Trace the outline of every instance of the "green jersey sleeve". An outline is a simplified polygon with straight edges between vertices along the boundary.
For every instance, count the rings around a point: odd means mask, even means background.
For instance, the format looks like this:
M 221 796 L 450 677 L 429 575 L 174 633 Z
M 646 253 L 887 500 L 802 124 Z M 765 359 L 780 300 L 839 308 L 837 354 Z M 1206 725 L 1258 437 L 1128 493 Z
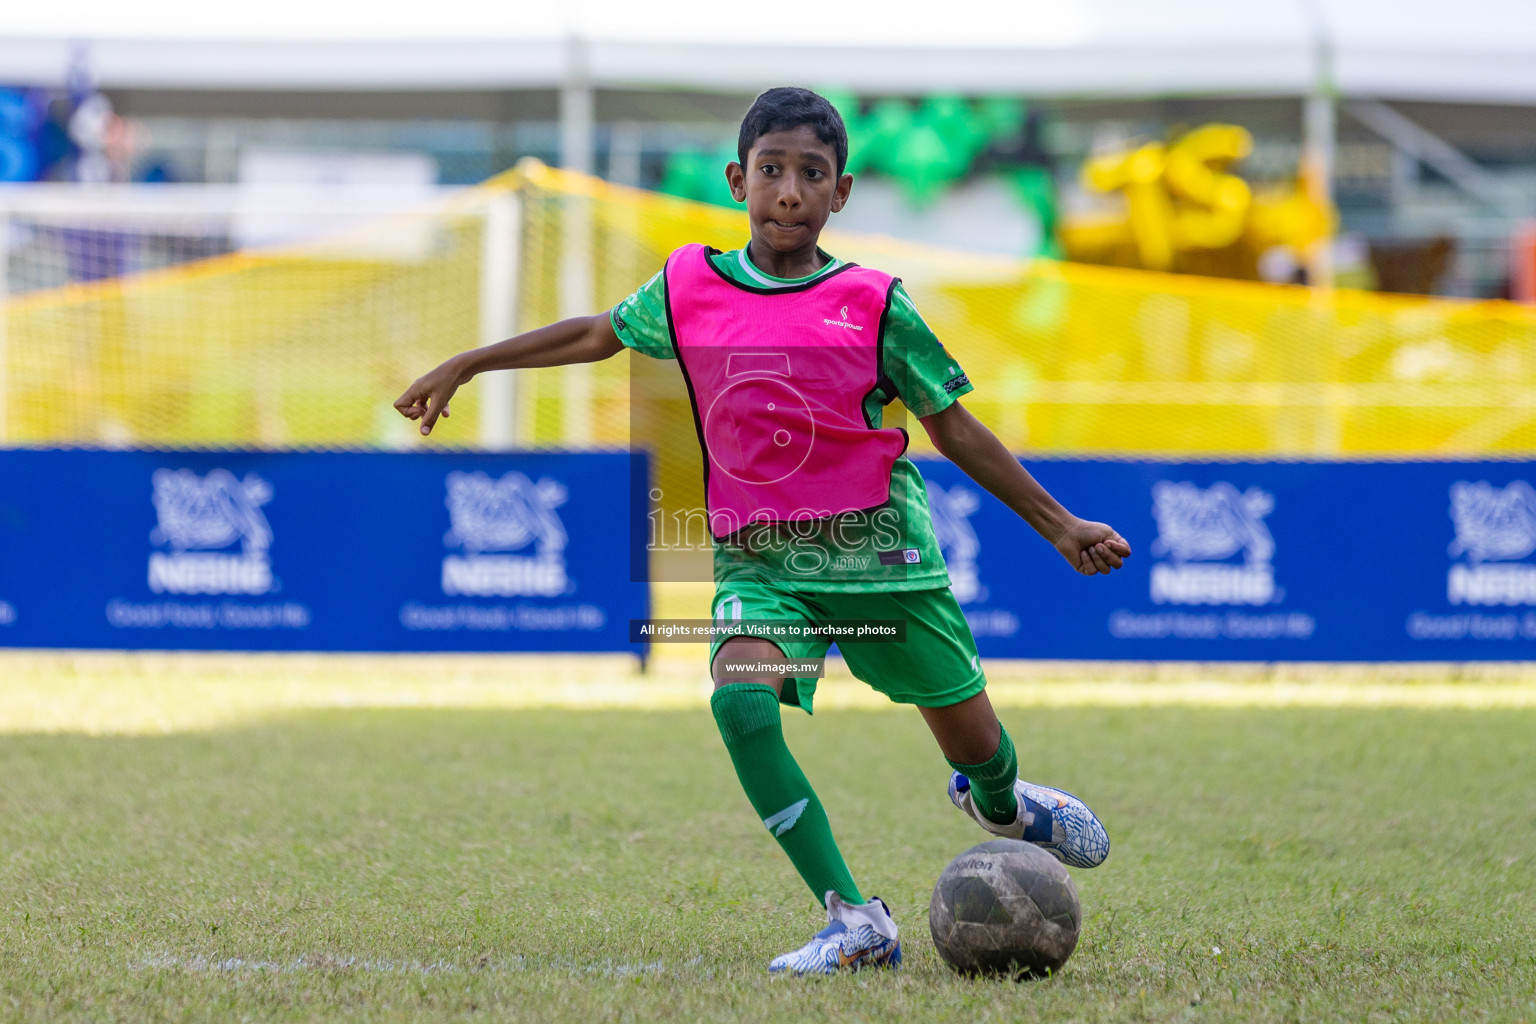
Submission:
M 654 358 L 676 359 L 668 318 L 665 291 L 665 270 L 658 272 L 636 291 L 618 304 L 610 313 L 611 324 L 616 335 L 624 346 Z
M 921 317 L 902 285 L 898 282 L 893 287 L 884 327 L 882 358 L 882 370 L 912 414 L 920 418 L 938 413 L 973 389 L 968 377 Z

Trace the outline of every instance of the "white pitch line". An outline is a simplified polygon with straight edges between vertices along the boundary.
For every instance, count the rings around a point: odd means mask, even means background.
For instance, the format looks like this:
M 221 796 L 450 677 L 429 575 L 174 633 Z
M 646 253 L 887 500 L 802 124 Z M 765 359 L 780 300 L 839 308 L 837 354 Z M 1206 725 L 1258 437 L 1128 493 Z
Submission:
M 565 957 L 515 956 L 503 959 L 463 964 L 446 960 L 425 961 L 329 954 L 301 954 L 290 959 L 255 959 L 198 955 L 153 954 L 127 962 L 129 970 L 174 970 L 217 973 L 272 973 L 349 972 L 420 975 L 535 972 L 544 971 L 610 977 L 628 977 L 660 974 L 700 966 L 703 962 L 702 955 L 674 965 L 659 961 L 632 963 L 607 958 L 587 962 Z

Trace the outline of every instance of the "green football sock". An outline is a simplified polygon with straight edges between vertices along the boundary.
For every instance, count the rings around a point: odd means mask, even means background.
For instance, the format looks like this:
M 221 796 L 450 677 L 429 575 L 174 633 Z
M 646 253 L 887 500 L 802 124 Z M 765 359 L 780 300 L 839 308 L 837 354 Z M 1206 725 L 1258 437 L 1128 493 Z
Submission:
M 1000 739 L 997 751 L 988 761 L 977 765 L 966 765 L 948 761 L 952 767 L 970 779 L 972 797 L 977 807 L 989 820 L 1001 824 L 1012 823 L 1017 816 L 1018 808 L 1014 785 L 1018 777 L 1018 765 L 1014 746 L 1006 730 L 1000 726 Z
M 744 791 L 752 805 L 820 904 L 828 890 L 835 891 L 850 904 L 865 903 L 837 846 L 822 805 L 784 742 L 777 695 L 769 685 L 749 683 L 728 685 L 715 691 L 710 706 Z

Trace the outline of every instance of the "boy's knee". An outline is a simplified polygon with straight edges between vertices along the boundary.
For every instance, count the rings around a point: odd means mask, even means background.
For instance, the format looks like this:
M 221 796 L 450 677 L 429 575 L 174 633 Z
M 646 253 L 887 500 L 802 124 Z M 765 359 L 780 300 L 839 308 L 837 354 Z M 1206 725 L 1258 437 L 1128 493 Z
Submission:
M 720 646 L 711 665 L 712 676 L 717 694 L 724 687 L 748 683 L 767 686 L 771 688 L 776 696 L 781 692 L 786 676 L 767 667 L 788 660 L 778 646 L 770 641 L 753 637 L 734 637 Z M 765 668 L 760 672 L 747 672 L 740 669 L 741 663 L 754 663 Z M 729 676 L 724 674 L 726 661 L 737 664 Z
M 778 695 L 775 689 L 766 685 L 749 681 L 731 681 L 727 683 L 719 683 L 711 698 L 711 711 L 723 738 L 728 746 L 740 739 L 765 729 L 781 727 Z

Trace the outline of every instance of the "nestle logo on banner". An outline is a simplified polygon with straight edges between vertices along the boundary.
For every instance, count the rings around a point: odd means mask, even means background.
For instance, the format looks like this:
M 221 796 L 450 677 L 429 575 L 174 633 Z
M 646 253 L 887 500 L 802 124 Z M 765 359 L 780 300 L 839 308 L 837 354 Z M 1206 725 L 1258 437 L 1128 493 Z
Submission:
M 964 605 L 988 598 L 988 589 L 980 582 L 978 570 L 979 539 L 968 518 L 980 509 L 980 498 L 976 492 L 957 484 L 947 489 L 930 481 L 925 481 L 935 537 L 941 549 L 951 580 L 951 589 L 957 601 Z
M 1455 538 L 1448 550 L 1453 558 L 1465 555 L 1465 562 L 1453 564 L 1447 574 L 1447 598 L 1452 605 L 1536 605 L 1536 565 L 1518 563 L 1536 551 L 1536 491 L 1525 480 L 1516 480 L 1499 489 L 1486 482 L 1455 482 L 1450 489 L 1450 514 L 1455 526 Z
M 486 472 L 452 472 L 446 476 L 447 500 L 451 528 L 444 537 L 445 547 L 462 549 L 463 553 L 446 555 L 442 563 L 441 587 L 450 596 L 490 597 L 555 596 L 571 590 L 564 555 L 568 537 L 556 510 L 567 501 L 567 488 L 552 479 L 542 478 L 536 483 L 520 472 L 509 472 L 494 481 Z M 531 547 L 531 554 L 501 554 Z
M 960 604 L 967 606 L 984 604 L 990 596 L 990 591 L 980 578 L 979 569 L 980 539 L 969 518 L 982 508 L 979 492 L 960 484 L 946 488 L 931 481 L 925 481 L 934 533 L 948 570 L 953 594 Z M 1007 607 L 966 607 L 965 616 L 975 638 L 1010 637 L 1018 635 L 1021 625 L 1020 617 Z
M 154 552 L 149 556 L 148 585 L 154 593 L 228 595 L 261 595 L 276 589 L 268 553 L 274 536 L 262 509 L 274 496 L 271 485 L 252 472 L 240 480 L 227 470 L 215 469 L 203 477 L 188 469 L 173 471 L 161 468 L 152 473 L 153 501 L 158 521 L 150 536 L 153 543 L 170 550 Z M 239 543 L 239 551 L 226 550 Z
M 1155 563 L 1151 570 L 1150 595 L 1153 603 L 1185 605 L 1264 605 L 1277 602 L 1284 596 L 1275 584 L 1272 562 L 1276 545 L 1263 519 L 1275 508 L 1272 494 L 1253 486 L 1241 493 L 1229 482 L 1218 482 L 1203 490 L 1192 483 L 1160 481 L 1152 485 L 1153 511 L 1159 531 L 1151 552 L 1170 561 Z M 1242 562 L 1230 561 L 1241 553 Z

